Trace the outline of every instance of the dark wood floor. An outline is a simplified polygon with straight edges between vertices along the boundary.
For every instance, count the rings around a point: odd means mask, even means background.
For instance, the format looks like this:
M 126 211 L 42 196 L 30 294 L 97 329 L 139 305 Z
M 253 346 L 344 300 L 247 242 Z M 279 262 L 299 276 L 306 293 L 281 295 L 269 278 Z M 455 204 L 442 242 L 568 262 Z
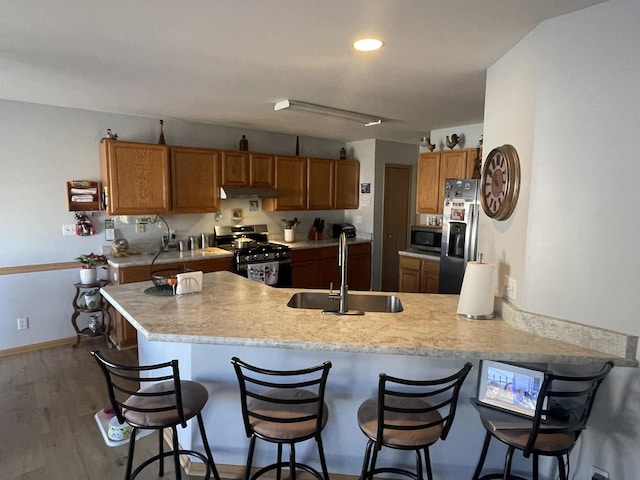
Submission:
M 108 349 L 101 339 L 83 341 L 76 349 L 67 345 L 0 358 L 0 478 L 26 480 L 88 480 L 123 479 L 128 446 L 110 447 L 105 444 L 93 417 L 96 412 L 108 403 L 105 383 L 99 368 L 90 354 L 90 350 L 99 349 L 106 357 L 121 363 L 137 363 L 136 350 L 119 352 L 115 349 Z M 134 465 L 157 453 L 157 434 L 137 440 Z M 156 466 L 150 466 L 137 477 L 142 480 L 158 478 Z M 174 479 L 172 461 L 166 461 L 164 478 Z M 202 478 L 183 475 L 183 479 Z

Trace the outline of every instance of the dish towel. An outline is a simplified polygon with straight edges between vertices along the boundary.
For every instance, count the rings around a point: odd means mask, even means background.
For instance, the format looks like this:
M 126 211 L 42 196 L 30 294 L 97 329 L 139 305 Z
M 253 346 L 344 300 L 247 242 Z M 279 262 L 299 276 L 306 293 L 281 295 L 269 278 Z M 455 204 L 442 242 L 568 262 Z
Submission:
M 248 276 L 249 279 L 268 285 L 276 285 L 278 281 L 278 272 L 279 262 L 265 262 L 267 263 L 249 264 L 247 268 Z

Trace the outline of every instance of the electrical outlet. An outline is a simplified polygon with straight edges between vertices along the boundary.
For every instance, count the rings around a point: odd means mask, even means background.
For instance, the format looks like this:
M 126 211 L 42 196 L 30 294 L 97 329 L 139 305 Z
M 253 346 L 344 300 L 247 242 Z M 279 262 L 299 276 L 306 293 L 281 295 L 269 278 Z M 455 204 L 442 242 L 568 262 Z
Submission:
M 592 469 L 591 480 L 604 480 L 609 479 L 609 473 L 595 466 L 592 466 Z
M 24 317 L 22 318 L 18 318 L 17 321 L 18 330 L 24 330 L 29 328 L 29 326 L 28 317 Z
M 76 235 L 76 225 L 74 224 L 63 224 L 62 227 L 62 235 L 65 236 L 72 236 Z
M 516 301 L 516 280 L 511 277 L 505 274 L 505 288 L 504 286 L 505 291 L 504 295 L 506 300 L 511 301 Z
M 145 231 L 145 224 L 136 224 L 136 233 L 144 233 Z

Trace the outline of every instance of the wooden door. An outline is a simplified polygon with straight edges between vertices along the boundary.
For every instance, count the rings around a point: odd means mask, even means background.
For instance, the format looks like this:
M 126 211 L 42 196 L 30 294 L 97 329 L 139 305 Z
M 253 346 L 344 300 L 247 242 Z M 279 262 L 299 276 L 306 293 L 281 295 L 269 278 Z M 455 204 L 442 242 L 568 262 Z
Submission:
M 335 160 L 316 158 L 307 158 L 307 209 L 312 210 L 326 210 L 333 209 L 335 191 L 334 178 Z
M 271 188 L 274 186 L 275 174 L 275 161 L 273 155 L 268 154 L 250 153 L 250 178 L 249 182 L 251 187 Z
M 352 160 L 336 160 L 335 169 L 335 197 L 334 208 L 339 209 L 357 209 L 359 206 L 359 179 L 360 163 Z
M 399 291 L 399 260 L 398 251 L 408 248 L 408 239 L 410 208 L 410 198 L 412 174 L 412 167 L 407 165 L 385 164 L 383 203 L 383 213 L 381 287 L 382 291 Z
M 220 186 L 218 169 L 219 151 L 211 149 L 196 149 L 184 147 L 176 147 L 171 149 L 172 193 L 173 206 L 172 213 L 200 213 L 215 212 L 219 210 Z
M 249 156 L 247 152 L 235 151 L 223 151 L 221 154 L 221 185 L 228 186 L 245 187 L 249 186 L 250 179 L 249 160 Z
M 417 213 L 424 214 L 434 214 L 438 212 L 440 199 L 439 195 L 440 163 L 440 152 L 436 153 L 423 153 L 419 155 L 418 163 L 416 207 Z
M 108 140 L 101 140 L 101 169 L 103 184 L 106 188 L 105 193 L 107 197 L 107 214 L 112 215 L 160 214 L 169 212 L 171 204 L 170 189 L 170 172 L 168 147 L 164 145 L 154 145 Z

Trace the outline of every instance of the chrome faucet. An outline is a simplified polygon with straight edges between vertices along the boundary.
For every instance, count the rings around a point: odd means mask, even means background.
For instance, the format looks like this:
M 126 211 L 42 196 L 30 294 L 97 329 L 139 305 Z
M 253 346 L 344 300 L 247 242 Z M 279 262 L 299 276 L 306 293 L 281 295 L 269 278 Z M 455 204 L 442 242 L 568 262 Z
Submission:
M 333 285 L 331 282 L 329 298 L 333 300 L 339 300 L 339 308 L 337 311 L 331 310 L 327 310 L 323 311 L 324 314 L 341 315 L 363 315 L 363 312 L 355 310 L 349 310 L 348 301 L 348 246 L 346 234 L 342 232 L 339 238 L 338 261 L 338 265 L 341 270 L 341 283 L 339 291 L 337 294 L 333 293 Z

